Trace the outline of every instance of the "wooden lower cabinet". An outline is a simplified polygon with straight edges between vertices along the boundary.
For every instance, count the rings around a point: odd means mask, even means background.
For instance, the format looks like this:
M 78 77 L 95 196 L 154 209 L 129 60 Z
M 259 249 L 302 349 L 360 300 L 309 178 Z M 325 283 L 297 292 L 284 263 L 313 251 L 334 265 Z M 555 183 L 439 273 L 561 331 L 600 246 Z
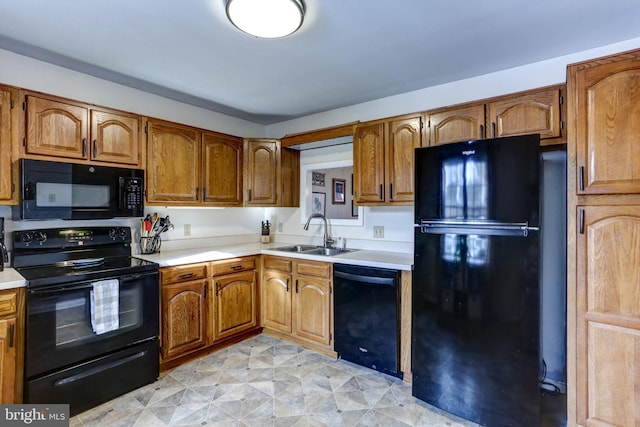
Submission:
M 22 384 L 24 337 L 24 329 L 22 319 L 24 308 L 24 289 L 12 289 L 0 292 L 0 404 L 12 404 L 22 402 Z
M 220 261 L 161 268 L 161 369 L 178 365 L 177 360 L 193 358 L 210 351 L 217 345 L 243 334 L 259 332 L 258 320 L 257 275 L 256 270 L 259 258 L 254 256 Z
M 640 205 L 624 206 L 578 206 L 580 220 L 577 242 L 578 265 L 577 270 L 577 417 L 579 425 L 617 426 L 637 426 L 640 419 L 640 345 L 640 226 Z
M 305 260 L 265 255 L 263 259 L 262 294 L 262 324 L 266 331 L 279 337 L 291 340 L 303 346 L 334 356 L 333 347 L 332 263 Z
M 171 268 L 167 271 L 163 269 L 162 274 L 161 306 L 162 320 L 161 356 L 164 361 L 175 358 L 205 347 L 208 341 L 207 335 L 208 315 L 207 293 L 208 281 L 205 277 L 199 277 L 206 273 L 206 265 L 196 265 L 192 266 Z M 173 276 L 181 276 L 187 280 L 178 283 L 165 282 L 166 275 Z
M 215 307 L 212 328 L 214 332 L 212 340 L 217 341 L 257 327 L 258 323 L 258 315 L 256 257 L 247 257 L 213 263 L 213 269 L 221 274 L 213 276 L 212 285 L 215 291 Z

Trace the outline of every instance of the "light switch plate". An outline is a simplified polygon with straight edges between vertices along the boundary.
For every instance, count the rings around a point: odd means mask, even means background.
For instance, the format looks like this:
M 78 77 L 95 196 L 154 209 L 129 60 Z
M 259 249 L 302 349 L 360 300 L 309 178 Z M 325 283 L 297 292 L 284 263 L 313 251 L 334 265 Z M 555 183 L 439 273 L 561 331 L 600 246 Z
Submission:
M 184 236 L 191 236 L 191 224 L 184 224 Z
M 376 238 L 384 238 L 384 226 L 374 226 L 373 229 L 373 237 Z

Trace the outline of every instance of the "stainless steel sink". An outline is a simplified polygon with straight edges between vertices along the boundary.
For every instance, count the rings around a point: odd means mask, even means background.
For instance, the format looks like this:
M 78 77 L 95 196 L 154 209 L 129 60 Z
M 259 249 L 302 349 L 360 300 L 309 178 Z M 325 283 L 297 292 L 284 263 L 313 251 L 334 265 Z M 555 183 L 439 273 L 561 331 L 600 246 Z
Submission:
M 305 254 L 314 255 L 319 255 L 330 256 L 337 255 L 353 251 L 351 250 L 346 249 L 330 248 L 320 247 L 312 250 L 304 251 Z
M 301 253 L 311 255 L 315 255 L 332 256 L 350 252 L 354 251 L 353 249 L 349 249 L 329 248 L 322 247 L 309 245 L 294 245 L 292 246 L 288 246 L 273 248 L 273 250 L 278 251 L 297 253 Z
M 288 246 L 273 248 L 273 250 L 287 252 L 293 252 L 297 253 L 306 252 L 310 250 L 313 250 L 318 249 L 318 246 L 308 245 L 291 245 L 293 246 Z

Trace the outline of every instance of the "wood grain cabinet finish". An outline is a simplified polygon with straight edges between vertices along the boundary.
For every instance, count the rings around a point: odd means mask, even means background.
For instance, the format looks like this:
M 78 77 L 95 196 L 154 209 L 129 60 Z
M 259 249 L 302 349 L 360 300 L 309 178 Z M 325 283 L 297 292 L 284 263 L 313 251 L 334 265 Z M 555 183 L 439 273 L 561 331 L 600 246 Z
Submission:
M 278 194 L 281 183 L 280 178 L 280 168 L 279 143 L 277 140 L 255 139 L 245 140 L 245 149 L 246 195 L 246 206 L 276 206 L 278 202 Z
M 161 344 L 162 351 L 161 356 L 164 361 L 176 358 L 205 347 L 208 342 L 208 332 L 207 327 L 209 323 L 207 297 L 208 280 L 202 276 L 203 271 L 206 275 L 206 264 L 191 265 L 167 268 L 161 269 L 161 315 L 162 319 Z
M 216 341 L 233 336 L 245 331 L 256 328 L 258 324 L 258 306 L 256 261 L 256 257 L 245 257 L 228 261 L 212 262 L 213 277 L 212 282 L 215 295 L 211 295 L 215 298 L 215 314 L 212 318 L 213 340 Z
M 192 205 L 199 203 L 199 194 L 200 170 L 198 166 L 200 157 L 200 133 L 193 128 L 154 120 L 149 120 L 147 124 L 147 159 L 146 176 L 147 202 L 173 202 L 177 204 Z
M 43 156 L 64 159 L 91 161 L 135 167 L 140 167 L 140 117 L 132 114 L 104 109 L 89 108 L 83 104 L 31 95 L 26 95 L 26 137 L 24 147 L 26 157 Z
M 486 138 L 511 136 L 536 133 L 541 136 L 541 145 L 551 145 L 565 142 L 566 136 L 563 132 L 563 93 L 565 89 L 565 85 L 558 85 L 522 92 L 478 102 L 440 109 L 426 113 L 428 124 L 429 145 L 438 145 Z
M 640 410 L 640 291 L 640 49 L 570 65 L 567 70 L 568 120 L 568 214 L 569 232 L 568 259 L 568 395 L 569 422 L 582 426 L 634 426 L 639 424 Z
M 597 62 L 580 64 L 569 68 L 569 78 L 572 82 L 576 109 L 577 177 L 578 194 L 633 194 L 640 193 L 640 52 L 632 52 Z
M 299 207 L 299 185 L 300 179 L 299 152 L 291 149 L 282 149 L 280 141 L 273 139 L 246 139 L 244 145 L 244 160 L 245 206 L 282 207 Z
M 429 145 L 439 145 L 462 141 L 481 139 L 485 137 L 485 103 L 480 103 L 445 109 L 428 113 L 428 123 Z
M 264 255 L 263 259 L 262 292 L 262 325 L 268 331 L 275 332 L 278 336 L 291 339 L 295 342 L 329 354 L 333 353 L 332 280 L 332 264 L 330 263 Z
M 13 196 L 12 173 L 12 168 L 11 163 L 12 159 L 11 128 L 11 94 L 9 90 L 0 87 L 0 200 L 5 201 L 11 200 Z
M 502 98 L 487 104 L 487 129 L 491 137 L 501 137 L 536 133 L 540 135 L 542 145 L 563 139 L 561 115 L 561 88 L 554 88 L 532 91 Z
M 226 135 L 204 132 L 202 136 L 202 148 L 201 163 L 203 187 L 202 194 L 202 203 L 207 205 L 226 206 L 242 206 L 242 197 L 243 179 L 242 175 L 243 167 L 243 147 L 241 138 Z
M 12 404 L 22 402 L 21 395 L 22 388 L 21 384 L 23 364 L 19 358 L 23 353 L 24 339 L 23 341 L 24 329 L 21 324 L 22 313 L 24 309 L 23 300 L 23 290 L 13 290 L 0 291 L 0 403 L 5 404 Z
M 637 374 L 640 370 L 640 262 L 640 205 L 634 206 L 583 206 L 578 208 L 583 219 L 578 239 L 577 342 L 578 357 L 577 366 L 578 420 L 581 425 L 622 426 L 636 426 L 640 417 L 640 379 Z
M 421 115 L 394 118 L 381 122 L 370 123 L 356 126 L 353 149 L 354 157 L 354 197 L 358 205 L 412 205 L 414 198 L 413 165 L 414 149 L 421 146 L 422 138 L 422 120 Z

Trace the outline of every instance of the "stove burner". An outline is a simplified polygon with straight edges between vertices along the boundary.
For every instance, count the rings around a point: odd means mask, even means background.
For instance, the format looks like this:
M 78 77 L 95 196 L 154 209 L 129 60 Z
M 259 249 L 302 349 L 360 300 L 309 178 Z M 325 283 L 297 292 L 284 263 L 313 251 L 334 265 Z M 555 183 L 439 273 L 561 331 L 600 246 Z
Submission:
M 54 265 L 58 267 L 71 267 L 74 269 L 89 268 L 98 265 L 103 265 L 105 261 L 103 257 L 101 258 L 84 259 L 56 262 Z

